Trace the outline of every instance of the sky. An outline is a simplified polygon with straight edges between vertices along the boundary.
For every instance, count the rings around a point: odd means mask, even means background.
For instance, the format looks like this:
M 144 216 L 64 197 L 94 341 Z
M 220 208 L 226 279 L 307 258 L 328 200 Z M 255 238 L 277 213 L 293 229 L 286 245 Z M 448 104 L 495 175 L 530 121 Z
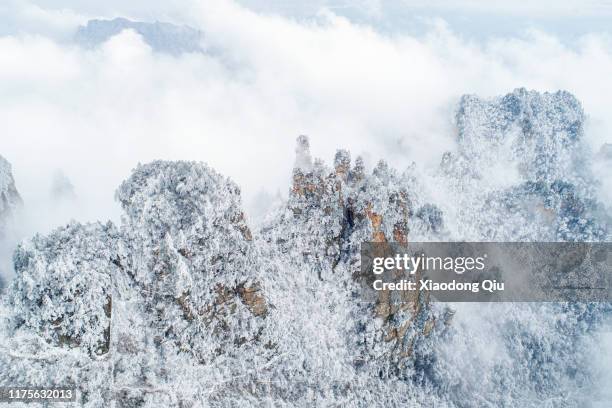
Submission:
M 526 2 L 507 0 L 349 0 L 312 0 L 307 2 L 296 0 L 238 0 L 238 4 L 260 13 L 281 15 L 285 17 L 300 20 L 312 18 L 324 10 L 349 18 L 354 22 L 373 25 L 380 31 L 418 33 L 427 28 L 423 21 L 432 18 L 444 18 L 457 30 L 468 36 L 481 38 L 488 35 L 510 35 L 526 28 L 537 27 L 567 38 L 593 31 L 610 31 L 609 19 L 612 15 L 612 0 L 542 0 Z M 57 30 L 64 28 L 69 31 L 75 21 L 96 17 L 113 17 L 120 16 L 150 21 L 157 20 L 197 25 L 199 18 L 194 12 L 202 2 L 191 0 L 160 1 L 150 0 L 109 0 L 102 2 L 95 0 L 5 0 L 4 6 L 0 6 L 0 14 L 4 8 L 3 19 L 5 30 L 23 30 L 25 21 L 30 20 L 30 30 L 43 29 L 42 20 L 47 16 L 49 24 Z M 215 0 L 206 3 L 219 3 Z
M 612 115 L 608 114 L 612 96 L 612 1 L 545 1 L 524 3 L 512 1 L 312 1 L 178 1 L 8 0 L 0 4 L 0 153 L 12 163 L 17 185 L 27 206 L 23 235 L 47 231 L 73 218 L 80 221 L 120 220 L 121 211 L 114 199 L 114 190 L 138 163 L 156 159 L 204 161 L 240 184 L 247 210 L 260 191 L 287 193 L 293 163 L 295 138 L 302 133 L 310 136 L 313 154 L 330 162 L 337 147 L 350 149 L 354 157 L 362 154 L 370 166 L 383 157 L 401 171 L 414 161 L 426 170 L 438 165 L 441 154 L 454 146 L 453 114 L 458 98 L 468 92 L 491 98 L 521 87 L 543 91 L 569 90 L 580 99 L 588 115 L 587 142 L 594 152 L 611 139 Z M 136 33 L 126 30 L 95 49 L 82 49 L 72 40 L 78 27 L 90 19 L 122 16 L 141 21 L 167 21 L 202 29 L 206 53 L 172 56 L 155 52 Z M 60 169 L 74 185 L 77 200 L 58 204 L 49 200 L 52 176 Z

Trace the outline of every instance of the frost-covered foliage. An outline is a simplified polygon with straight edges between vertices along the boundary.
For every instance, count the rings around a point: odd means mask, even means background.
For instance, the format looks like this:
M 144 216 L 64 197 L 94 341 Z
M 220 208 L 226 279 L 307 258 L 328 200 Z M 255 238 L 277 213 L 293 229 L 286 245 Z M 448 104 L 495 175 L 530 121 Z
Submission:
M 5 386 L 13 386 L 17 384 L 35 384 L 49 386 L 72 386 L 78 388 L 90 406 L 102 406 L 110 385 L 110 367 L 107 362 L 110 350 L 113 288 L 112 280 L 117 268 L 113 261 L 116 256 L 117 229 L 110 224 L 103 225 L 98 223 L 86 225 L 72 223 L 55 231 L 47 236 L 38 236 L 19 246 L 14 257 L 16 276 L 8 290 L 5 307 L 11 312 L 2 314 L 9 319 L 3 322 L 2 333 L 5 338 L 0 355 L 0 383 Z
M 491 100 L 482 100 L 474 96 L 463 96 L 457 113 L 458 149 L 443 156 L 441 164 L 441 183 L 445 183 L 460 202 L 461 213 L 455 224 L 458 234 L 466 239 L 501 241 L 594 241 L 610 239 L 601 203 L 596 202 L 594 190 L 598 183 L 589 170 L 590 155 L 583 142 L 584 114 L 581 105 L 573 95 L 563 91 L 551 94 L 517 89 L 511 94 Z
M 251 231 L 242 212 L 239 188 L 202 163 L 158 161 L 137 167 L 115 194 L 124 211 L 122 226 L 72 224 L 23 243 L 15 255 L 16 277 L 3 303 L 0 358 L 0 384 L 64 385 L 81 384 L 79 405 L 148 407 L 251 406 L 286 406 L 563 407 L 586 406 L 595 375 L 588 357 L 596 346 L 592 335 L 611 311 L 608 304 L 460 304 L 444 306 L 430 302 L 428 296 L 369 291 L 359 270 L 360 243 L 461 240 L 610 240 L 604 208 L 595 199 L 582 140 L 584 117 L 579 103 L 569 93 L 543 94 L 518 90 L 504 97 L 485 101 L 472 96 L 463 97 L 457 114 L 458 146 L 443 156 L 440 168 L 431 179 L 452 198 L 437 201 L 414 165 L 400 173 L 382 160 L 370 171 L 359 157 L 353 161 L 348 150 L 338 150 L 332 167 L 311 156 L 308 137 L 298 137 L 292 184 L 287 201 L 267 217 L 258 230 Z
M 124 222 L 119 230 L 110 224 L 71 224 L 44 236 L 37 236 L 21 245 L 15 254 L 16 276 L 5 300 L 8 311 L 3 333 L 13 338 L 0 362 L 3 368 L 0 381 L 5 384 L 46 384 L 53 378 L 54 384 L 80 384 L 81 403 L 90 406 L 108 406 L 112 400 L 129 405 L 167 406 L 188 404 L 211 397 L 209 393 L 218 386 L 224 396 L 226 379 L 245 375 L 248 366 L 255 374 L 260 366 L 269 362 L 271 346 L 264 330 L 268 307 L 257 278 L 264 270 L 242 211 L 238 187 L 203 164 L 186 162 L 155 162 L 138 167 L 117 191 L 117 198 L 125 210 Z M 201 382 L 183 389 L 177 385 L 193 383 L 193 378 L 202 378 Z M 56 371 L 63 373 L 54 377 L 48 373 Z
M 111 279 L 117 266 L 112 261 L 116 255 L 115 242 L 117 238 L 117 232 L 111 224 L 104 225 L 96 224 L 89 225 L 71 224 L 54 232 L 47 236 L 36 236 L 25 244 L 19 246 L 14 255 L 16 275 L 9 290 L 9 304 L 20 313 L 14 317 L 14 328 L 19 329 L 33 329 L 49 342 L 59 346 L 64 344 L 80 347 L 93 354 L 103 354 L 109 351 L 110 323 L 112 300 L 112 288 Z
M 122 286 L 119 303 L 123 310 L 116 330 L 118 351 L 115 366 L 118 381 L 129 390 L 130 398 L 139 401 L 155 401 L 159 398 L 170 398 L 174 401 L 188 401 L 212 386 L 205 381 L 193 389 L 172 391 L 169 397 L 164 388 L 187 381 L 194 372 L 205 371 L 211 382 L 210 371 L 229 377 L 245 374 L 242 366 L 250 364 L 254 368 L 267 358 L 267 353 L 253 351 L 257 346 L 263 349 L 265 320 L 268 309 L 257 278 L 263 270 L 241 207 L 240 194 L 236 185 L 204 165 L 191 162 L 155 162 L 136 168 L 131 177 L 118 188 L 117 198 L 126 212 L 122 229 L 126 250 L 118 263 L 126 276 Z M 138 388 L 145 383 L 150 389 Z
M 488 160 L 495 160 L 501 149 L 505 149 L 516 163 L 518 170 L 525 179 L 550 183 L 560 178 L 578 178 L 582 164 L 580 160 L 583 154 L 580 143 L 583 136 L 584 114 L 579 101 L 568 92 L 540 93 L 523 89 L 517 89 L 512 93 L 493 100 L 484 100 L 470 95 L 462 97 L 457 114 L 457 123 L 460 151 L 469 159 L 478 171 L 491 164 Z
M 457 113 L 458 147 L 456 151 L 446 153 L 442 159 L 439 174 L 433 179 L 445 186 L 452 195 L 454 201 L 440 203 L 453 239 L 481 241 L 610 241 L 609 216 L 594 194 L 598 181 L 590 173 L 591 158 L 583 142 L 584 116 L 580 103 L 568 92 L 540 93 L 519 89 L 503 97 L 487 101 L 469 95 L 462 99 Z M 432 382 L 438 390 L 460 406 L 496 406 L 529 407 L 552 406 L 588 406 L 590 388 L 599 374 L 592 371 L 592 354 L 598 352 L 593 333 L 611 310 L 609 304 L 468 304 L 455 305 L 456 313 L 445 338 L 436 345 L 437 359 L 431 371 Z
M 359 401 L 364 406 L 379 404 L 391 405 L 419 400 L 422 396 L 412 386 L 414 380 L 423 376 L 423 366 L 414 363 L 422 356 L 426 360 L 430 354 L 429 339 L 444 331 L 443 319 L 435 320 L 444 311 L 434 310 L 425 298 L 395 297 L 384 291 L 373 299 L 363 296 L 364 287 L 359 270 L 360 243 L 366 241 L 406 243 L 410 228 L 426 230 L 423 220 L 412 218 L 413 208 L 419 204 L 404 186 L 412 179 L 406 174 L 401 175 L 382 162 L 368 173 L 359 157 L 353 165 L 348 151 L 338 150 L 332 168 L 317 160 L 312 161 L 307 138 L 299 137 L 296 164 L 287 205 L 269 218 L 260 231 L 265 255 L 279 272 L 266 278 L 266 287 L 273 288 L 267 295 L 273 307 L 270 317 L 273 322 L 282 322 L 285 334 L 276 345 L 280 355 L 287 355 L 283 372 L 291 367 L 293 396 L 281 401 L 303 407 L 318 401 L 355 404 Z M 277 382 L 282 378 L 276 373 L 269 373 L 270 381 Z

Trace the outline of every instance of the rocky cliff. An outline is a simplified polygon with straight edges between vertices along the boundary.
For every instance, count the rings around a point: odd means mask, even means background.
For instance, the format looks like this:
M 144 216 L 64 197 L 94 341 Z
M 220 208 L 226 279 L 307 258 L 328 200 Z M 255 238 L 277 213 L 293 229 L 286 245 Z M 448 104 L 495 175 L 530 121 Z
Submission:
M 442 305 L 431 303 L 426 294 L 412 296 L 378 292 L 375 299 L 365 298 L 359 267 L 360 243 L 367 241 L 405 243 L 411 240 L 549 240 L 610 240 L 608 226 L 598 216 L 599 205 L 589 188 L 589 173 L 575 157 L 586 157 L 581 144 L 584 117 L 579 103 L 568 93 L 540 94 L 521 90 L 488 102 L 472 96 L 462 98 L 457 116 L 458 147 L 445 155 L 433 179 L 453 193 L 453 200 L 433 202 L 423 185 L 422 177 L 413 166 L 400 173 L 382 160 L 371 170 L 345 150 L 338 150 L 332 166 L 311 157 L 308 138 L 298 137 L 295 167 L 287 201 L 254 231 L 248 226 L 237 185 L 202 163 L 158 161 L 138 166 L 115 194 L 125 213 L 121 225 L 74 223 L 23 243 L 15 253 L 16 276 L 5 298 L 0 357 L 0 384 L 76 385 L 81 390 L 79 404 L 86 406 L 228 406 L 402 406 L 406 405 L 463 407 L 490 406 L 538 407 L 554 398 L 571 407 L 582 403 L 594 375 L 585 356 L 593 350 L 591 333 L 610 312 L 609 305 L 559 304 Z M 490 180 L 500 157 L 514 174 L 508 179 Z
M 13 216 L 15 212 L 22 204 L 22 200 L 16 188 L 10 163 L 0 155 L 0 239 L 1 239 L 10 220 Z
M 75 41 L 80 45 L 87 48 L 93 48 L 103 43 L 124 30 L 132 30 L 139 34 L 143 39 L 153 50 L 174 55 L 178 55 L 185 53 L 202 52 L 203 50 L 201 42 L 203 37 L 200 31 L 187 26 L 178 26 L 170 23 L 162 22 L 145 22 L 133 21 L 123 18 L 116 18 L 111 20 L 96 19 L 88 21 L 86 25 L 79 27 L 75 36 Z

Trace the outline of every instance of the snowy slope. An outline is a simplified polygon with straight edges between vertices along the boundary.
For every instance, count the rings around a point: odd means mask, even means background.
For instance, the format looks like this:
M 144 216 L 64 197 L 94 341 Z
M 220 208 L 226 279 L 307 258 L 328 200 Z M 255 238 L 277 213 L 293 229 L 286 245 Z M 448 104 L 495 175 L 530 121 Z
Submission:
M 287 201 L 253 231 L 245 220 L 238 186 L 203 163 L 158 161 L 138 166 L 115 193 L 125 213 L 121 225 L 71 224 L 23 243 L 15 253 L 16 276 L 6 296 L 0 355 L 0 384 L 77 385 L 81 391 L 80 405 L 96 407 L 115 402 L 122 406 L 345 406 L 506 407 L 588 406 L 598 374 L 589 358 L 599 350 L 595 335 L 611 311 L 608 304 L 432 304 L 425 295 L 398 298 L 379 291 L 374 301 L 365 300 L 359 268 L 360 242 L 405 242 L 409 240 L 611 240 L 607 220 L 589 187 L 594 182 L 584 164 L 589 158 L 581 143 L 584 117 L 580 103 L 568 93 L 541 94 L 519 90 L 493 101 L 464 96 L 457 113 L 458 145 L 444 156 L 433 181 L 453 195 L 453 200 L 433 201 L 422 176 L 412 166 L 401 173 L 382 160 L 371 170 L 345 150 L 339 150 L 332 166 L 311 157 L 308 138 L 297 138 L 296 163 Z M 501 158 L 512 178 L 492 179 Z

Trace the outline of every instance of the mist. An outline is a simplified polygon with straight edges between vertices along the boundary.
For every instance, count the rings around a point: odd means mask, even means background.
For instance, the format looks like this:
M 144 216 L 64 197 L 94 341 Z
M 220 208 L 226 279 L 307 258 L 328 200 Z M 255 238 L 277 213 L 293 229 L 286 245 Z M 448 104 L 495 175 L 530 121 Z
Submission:
M 457 214 L 468 211 L 475 218 L 483 216 L 469 206 L 472 191 L 456 193 L 435 174 L 444 152 L 456 149 L 455 111 L 462 94 L 474 94 L 486 98 L 503 95 L 521 87 L 542 92 L 566 90 L 578 97 L 587 116 L 584 140 L 592 162 L 584 163 L 597 182 L 596 193 L 607 214 L 612 214 L 612 75 L 612 38 L 609 31 L 589 31 L 584 18 L 595 18 L 601 9 L 608 18 L 612 10 L 592 0 L 575 37 L 561 35 L 548 24 L 517 24 L 529 28 L 479 36 L 469 35 L 436 14 L 452 13 L 455 2 L 441 1 L 427 17 L 419 18 L 419 31 L 394 20 L 392 30 L 379 22 L 385 18 L 385 1 L 359 1 L 358 18 L 324 0 L 302 6 L 299 17 L 265 5 L 274 1 L 159 2 L 155 1 L 85 1 L 9 0 L 0 7 L 0 155 L 11 162 L 15 183 L 24 203 L 0 243 L 0 290 L 12 276 L 12 253 L 20 241 L 71 222 L 111 221 L 121 225 L 122 211 L 115 199 L 115 190 L 138 164 L 160 159 L 202 161 L 239 184 L 248 221 L 252 227 L 289 192 L 297 135 L 309 135 L 312 155 L 330 162 L 338 148 L 349 149 L 353 159 L 361 155 L 369 172 L 379 159 L 386 159 L 393 168 L 417 173 L 415 190 L 442 211 L 449 236 L 463 238 L 471 224 Z M 496 363 L 511 373 L 516 361 L 506 351 L 503 322 L 525 322 L 534 338 L 557 332 L 556 311 L 505 304 L 464 304 L 456 305 L 455 337 L 440 346 L 449 387 L 462 382 L 477 388 L 483 385 L 482 372 L 492 373 Z M 171 54 L 155 51 L 135 30 L 125 30 L 98 46 L 87 49 L 73 40 L 77 29 L 91 19 L 120 17 L 143 21 L 164 21 L 188 25 L 202 32 L 202 52 Z M 583 392 L 604 400 L 612 387 L 612 322 L 608 322 L 573 349 L 599 375 L 593 389 Z M 549 1 L 533 7 L 502 0 L 484 6 L 465 0 L 471 13 L 516 11 L 516 20 L 526 15 L 547 16 L 552 7 L 554 18 L 571 26 L 573 12 L 583 3 Z M 474 189 L 503 189 L 520 183 L 516 163 L 498 161 Z M 312 344 L 323 349 L 329 345 L 314 323 Z M 326 328 L 345 316 L 325 306 Z M 287 304 L 286 311 L 303 313 L 309 302 Z
M 354 157 L 362 154 L 370 167 L 383 157 L 401 171 L 414 161 L 424 173 L 438 165 L 442 152 L 454 148 L 453 112 L 461 94 L 472 93 L 488 98 L 522 87 L 543 91 L 568 90 L 577 96 L 589 117 L 585 138 L 593 153 L 611 139 L 612 119 L 608 111 L 612 90 L 612 42 L 606 33 L 586 34 L 569 44 L 543 31 L 531 30 L 504 37 L 488 37 L 478 41 L 465 39 L 440 19 L 429 20 L 424 34 L 385 33 L 370 25 L 355 22 L 324 9 L 314 18 L 298 20 L 270 13 L 255 12 L 232 2 L 213 2 L 205 6 L 189 2 L 190 23 L 204 32 L 203 47 L 207 52 L 173 56 L 153 51 L 137 33 L 126 30 L 95 49 L 84 49 L 68 40 L 71 32 L 92 15 L 67 9 L 59 13 L 37 8 L 36 27 L 53 27 L 57 29 L 23 30 L 0 37 L 0 121 L 3 125 L 0 153 L 12 163 L 17 187 L 26 203 L 19 237 L 47 231 L 72 219 L 80 221 L 108 220 L 120 221 L 121 211 L 114 199 L 114 190 L 137 164 L 157 159 L 204 161 L 240 185 L 246 210 L 252 209 L 259 193 L 284 194 L 289 186 L 296 135 L 310 135 L 313 155 L 330 161 L 337 147 L 350 149 Z M 51 193 L 53 176 L 59 169 L 73 185 L 76 199 L 58 204 Z M 593 166 L 602 179 L 602 201 L 611 202 L 608 165 Z M 19 16 L 32 16 L 31 6 Z

